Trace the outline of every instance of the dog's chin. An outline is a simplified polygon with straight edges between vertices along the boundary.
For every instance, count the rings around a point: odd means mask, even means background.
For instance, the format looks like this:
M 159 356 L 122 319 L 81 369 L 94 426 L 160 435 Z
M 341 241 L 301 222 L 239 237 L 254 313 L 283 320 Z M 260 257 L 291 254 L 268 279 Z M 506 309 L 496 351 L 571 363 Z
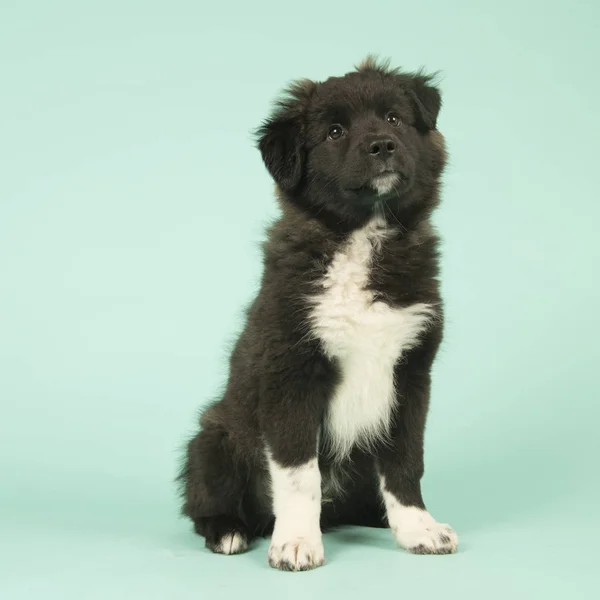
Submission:
M 370 204 L 374 205 L 393 197 L 400 197 L 409 185 L 406 179 L 396 172 L 386 172 L 375 176 L 364 185 L 353 190 L 356 196 L 357 201 L 361 204 Z
M 400 175 L 395 172 L 386 172 L 374 177 L 371 181 L 371 187 L 379 197 L 385 197 L 391 194 L 399 194 L 402 181 Z

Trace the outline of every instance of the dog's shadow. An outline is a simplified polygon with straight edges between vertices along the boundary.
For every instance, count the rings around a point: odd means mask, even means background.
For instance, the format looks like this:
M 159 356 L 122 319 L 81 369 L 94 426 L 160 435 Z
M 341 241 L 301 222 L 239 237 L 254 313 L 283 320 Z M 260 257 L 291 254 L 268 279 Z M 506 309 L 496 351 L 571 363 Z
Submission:
M 448 523 L 457 531 L 461 540 L 459 553 L 469 549 L 468 536 L 496 529 L 504 523 L 517 524 L 526 522 L 533 517 L 569 501 L 577 485 L 576 476 L 566 465 L 563 451 L 556 443 L 550 430 L 542 441 L 538 436 L 534 446 L 529 440 L 511 440 L 510 444 L 488 442 L 480 452 L 473 452 L 454 461 L 430 461 L 423 486 L 425 501 L 429 510 L 438 521 Z M 338 553 L 344 553 L 344 548 L 362 546 L 378 551 L 389 551 L 396 547 L 393 538 L 388 530 L 362 527 L 342 527 L 326 533 L 328 558 L 335 558 Z
M 567 502 L 577 484 L 576 475 L 568 466 L 564 451 L 557 442 L 560 438 L 558 433 L 548 431 L 542 439 L 536 435 L 520 440 L 513 435 L 504 440 L 488 440 L 471 452 L 462 454 L 449 460 L 430 461 L 423 484 L 424 498 L 429 510 L 437 520 L 450 523 L 459 533 L 468 534 L 484 531 L 505 523 L 521 523 L 540 513 Z
M 568 501 L 577 485 L 576 474 L 564 464 L 567 459 L 562 448 L 556 442 L 559 433 L 550 429 L 544 432 L 529 430 L 527 435 L 520 439 L 513 433 L 509 442 L 499 435 L 481 442 L 476 451 L 463 451 L 459 454 L 443 454 L 444 442 L 440 440 L 429 458 L 423 484 L 424 498 L 428 509 L 438 521 L 450 524 L 457 532 L 461 541 L 459 553 L 469 549 L 468 536 L 496 529 L 504 523 L 518 524 Z M 333 560 L 351 548 L 362 547 L 379 552 L 389 552 L 397 547 L 388 529 L 351 526 L 335 528 L 324 534 L 328 560 Z M 265 555 L 269 542 L 268 538 L 254 541 L 247 557 L 265 567 Z

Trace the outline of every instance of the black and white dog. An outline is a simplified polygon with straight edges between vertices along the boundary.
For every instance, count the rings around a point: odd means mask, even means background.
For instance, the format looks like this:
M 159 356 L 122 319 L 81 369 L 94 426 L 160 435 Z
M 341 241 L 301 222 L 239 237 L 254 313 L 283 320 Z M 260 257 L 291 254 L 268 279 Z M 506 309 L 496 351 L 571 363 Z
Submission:
M 254 537 L 272 534 L 268 563 L 281 570 L 308 570 L 324 563 L 323 529 L 345 524 L 391 528 L 399 545 L 416 554 L 445 554 L 457 551 L 457 536 L 449 526 L 437 523 L 425 508 L 419 483 L 423 474 L 423 441 L 430 394 L 430 371 L 441 339 L 443 315 L 438 280 L 438 240 L 430 219 L 439 199 L 440 178 L 446 159 L 444 139 L 435 127 L 442 100 L 429 75 L 405 73 L 369 58 L 353 72 L 318 83 L 305 80 L 292 85 L 257 134 L 263 159 L 276 183 L 282 214 L 270 229 L 264 248 L 264 270 L 260 292 L 248 310 L 246 325 L 231 355 L 229 379 L 223 397 L 203 412 L 199 433 L 190 441 L 181 477 L 184 511 L 214 553 L 233 554 L 245 551 Z

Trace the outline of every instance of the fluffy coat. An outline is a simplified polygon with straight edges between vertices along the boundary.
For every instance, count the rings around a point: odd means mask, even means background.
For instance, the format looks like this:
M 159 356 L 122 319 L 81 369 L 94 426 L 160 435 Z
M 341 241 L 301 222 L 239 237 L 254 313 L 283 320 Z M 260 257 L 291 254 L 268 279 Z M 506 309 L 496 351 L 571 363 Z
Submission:
M 228 380 L 224 395 L 202 412 L 199 431 L 189 443 L 181 475 L 183 510 L 212 551 L 229 554 L 245 551 L 254 537 L 273 534 L 269 556 L 270 565 L 287 571 L 318 567 L 324 560 L 321 530 L 343 524 L 391 527 L 399 544 L 416 553 L 454 553 L 458 539 L 450 527 L 436 523 L 426 510 L 419 485 L 423 472 L 423 439 L 429 402 L 431 369 L 443 332 L 443 309 L 438 280 L 438 238 L 429 219 L 439 200 L 440 179 L 446 160 L 444 139 L 435 127 L 442 100 L 431 78 L 421 73 L 408 74 L 369 59 L 351 73 L 319 83 L 304 80 L 293 85 L 258 132 L 258 145 L 266 166 L 276 182 L 281 215 L 268 232 L 264 250 L 264 269 L 259 293 L 247 311 L 246 325 L 231 354 Z

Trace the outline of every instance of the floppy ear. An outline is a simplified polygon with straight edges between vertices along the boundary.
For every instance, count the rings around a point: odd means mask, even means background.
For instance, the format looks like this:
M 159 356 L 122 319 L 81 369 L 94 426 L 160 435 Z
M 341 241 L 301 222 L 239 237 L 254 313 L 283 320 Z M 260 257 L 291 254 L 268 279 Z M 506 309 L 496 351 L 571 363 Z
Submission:
M 296 117 L 279 116 L 265 123 L 258 131 L 258 146 L 265 165 L 276 183 L 285 191 L 291 191 L 299 184 L 302 174 L 304 159 L 301 136 L 301 126 Z
M 437 118 L 441 107 L 441 96 L 439 90 L 430 84 L 431 78 L 423 75 L 417 75 L 413 78 L 414 88 L 410 91 L 416 110 L 416 126 L 420 131 L 425 132 L 436 129 Z
M 257 130 L 258 146 L 265 164 L 268 170 L 278 185 L 285 191 L 293 191 L 301 181 L 305 161 L 303 120 L 311 97 L 316 88 L 317 84 L 309 79 L 303 79 L 292 83 L 285 91 L 276 104 L 275 113 Z

